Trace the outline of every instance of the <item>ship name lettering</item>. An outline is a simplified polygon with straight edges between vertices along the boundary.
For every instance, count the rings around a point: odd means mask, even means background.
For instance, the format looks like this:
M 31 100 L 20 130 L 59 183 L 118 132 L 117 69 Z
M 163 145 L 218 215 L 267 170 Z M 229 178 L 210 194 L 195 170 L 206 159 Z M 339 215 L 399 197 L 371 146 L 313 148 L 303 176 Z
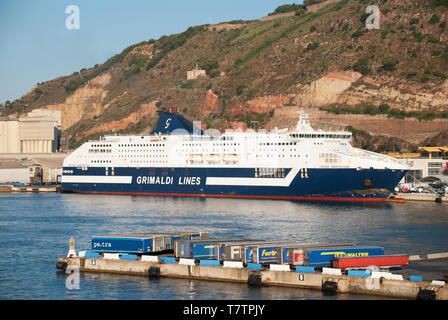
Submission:
M 178 184 L 181 185 L 200 185 L 201 181 L 200 183 L 201 178 L 199 177 L 179 177 Z
M 174 178 L 172 177 L 162 177 L 156 176 L 158 177 L 152 176 L 138 176 L 136 179 L 137 184 L 163 184 L 161 185 L 169 184 L 173 184 Z

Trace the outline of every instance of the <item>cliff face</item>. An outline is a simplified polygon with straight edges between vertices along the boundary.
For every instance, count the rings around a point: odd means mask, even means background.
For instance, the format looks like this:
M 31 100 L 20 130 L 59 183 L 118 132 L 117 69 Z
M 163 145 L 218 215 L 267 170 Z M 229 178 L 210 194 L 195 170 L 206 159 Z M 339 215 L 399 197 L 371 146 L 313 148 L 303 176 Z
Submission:
M 62 111 L 62 129 L 72 148 L 89 139 L 95 139 L 114 130 L 119 133 L 141 133 L 151 131 L 157 120 L 157 108 L 175 107 L 189 120 L 200 120 L 205 127 L 243 129 L 257 124 L 258 128 L 295 127 L 298 108 L 307 108 L 314 123 L 320 127 L 337 128 L 352 127 L 356 136 L 361 130 L 373 138 L 365 139 L 363 147 L 378 150 L 378 139 L 400 141 L 400 146 L 406 149 L 435 137 L 447 137 L 441 133 L 448 130 L 448 47 L 446 43 L 448 33 L 446 9 L 429 0 L 407 3 L 396 0 L 380 1 L 381 30 L 367 30 L 364 24 L 366 3 L 360 0 L 331 0 L 314 6 L 299 16 L 287 16 L 261 21 L 242 21 L 223 23 L 219 25 L 191 27 L 182 33 L 140 43 L 127 48 L 100 65 L 40 84 L 21 98 L 0 108 L 1 114 L 13 118 L 36 108 L 56 109 Z M 207 71 L 207 76 L 187 81 L 186 73 L 197 65 Z M 384 143 L 381 148 L 387 148 L 391 143 Z
M 45 108 L 51 109 L 60 110 L 62 115 L 62 130 L 65 130 L 78 122 L 82 120 L 91 119 L 96 116 L 101 115 L 108 106 L 102 103 L 108 92 L 105 87 L 111 82 L 111 76 L 109 73 L 105 73 L 87 82 L 87 84 L 75 91 L 72 95 L 68 96 L 63 103 L 53 105 L 49 104 Z

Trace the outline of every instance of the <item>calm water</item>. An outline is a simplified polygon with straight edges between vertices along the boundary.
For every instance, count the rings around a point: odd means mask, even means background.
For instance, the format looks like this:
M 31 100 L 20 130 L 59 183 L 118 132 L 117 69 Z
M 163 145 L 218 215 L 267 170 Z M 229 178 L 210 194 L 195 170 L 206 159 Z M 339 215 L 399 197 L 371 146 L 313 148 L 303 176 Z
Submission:
M 436 252 L 448 252 L 448 204 L 410 202 L 403 204 L 339 204 L 292 202 L 288 201 L 178 198 L 60 194 L 0 194 L 0 299 L 221 299 L 381 299 L 358 295 L 340 294 L 333 296 L 325 296 L 319 291 L 288 288 L 266 287 L 259 288 L 240 284 L 178 279 L 149 279 L 145 277 L 99 274 L 81 274 L 79 290 L 68 290 L 65 285 L 66 275 L 56 270 L 57 258 L 67 254 L 69 237 L 75 237 L 77 250 L 90 249 L 90 235 L 117 232 L 163 230 L 197 230 L 208 231 L 212 237 L 259 238 L 270 240 L 280 240 L 289 239 L 324 242 L 354 242 L 361 245 L 384 245 L 386 253 L 418 254 Z

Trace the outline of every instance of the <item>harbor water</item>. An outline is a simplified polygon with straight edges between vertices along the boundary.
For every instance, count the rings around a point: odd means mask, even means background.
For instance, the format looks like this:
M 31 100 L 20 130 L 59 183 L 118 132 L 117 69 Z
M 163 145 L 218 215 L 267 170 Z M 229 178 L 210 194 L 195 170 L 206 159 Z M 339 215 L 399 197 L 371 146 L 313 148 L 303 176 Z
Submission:
M 254 287 L 243 284 L 170 278 L 150 279 L 145 277 L 108 274 L 84 273 L 80 275 L 79 288 L 68 288 L 66 284 L 67 275 L 55 268 L 57 258 L 67 254 L 70 237 L 75 237 L 76 250 L 90 250 L 90 236 L 101 234 L 162 230 L 209 231 L 210 237 L 263 239 L 270 240 L 294 240 L 306 242 L 353 242 L 360 245 L 383 246 L 386 254 L 422 254 L 448 252 L 448 203 L 420 202 L 360 204 L 356 203 L 334 203 L 231 199 L 93 195 L 65 194 L 5 193 L 0 195 L 0 300 L 17 299 L 108 299 L 225 300 L 274 300 L 311 299 L 315 300 L 332 299 L 385 299 L 380 297 L 348 294 L 326 295 L 319 291 L 279 287 Z

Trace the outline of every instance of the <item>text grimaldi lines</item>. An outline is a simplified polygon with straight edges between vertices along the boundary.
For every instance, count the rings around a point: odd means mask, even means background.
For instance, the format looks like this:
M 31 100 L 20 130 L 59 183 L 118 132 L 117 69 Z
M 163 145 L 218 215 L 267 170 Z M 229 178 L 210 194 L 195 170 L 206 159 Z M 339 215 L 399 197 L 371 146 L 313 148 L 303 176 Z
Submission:
M 178 179 L 175 179 L 175 177 L 165 176 L 159 177 L 161 176 L 138 176 L 136 179 L 136 183 L 139 184 L 150 184 L 171 185 L 175 183 L 175 182 L 179 185 L 200 185 L 201 183 L 201 177 L 178 177 Z

